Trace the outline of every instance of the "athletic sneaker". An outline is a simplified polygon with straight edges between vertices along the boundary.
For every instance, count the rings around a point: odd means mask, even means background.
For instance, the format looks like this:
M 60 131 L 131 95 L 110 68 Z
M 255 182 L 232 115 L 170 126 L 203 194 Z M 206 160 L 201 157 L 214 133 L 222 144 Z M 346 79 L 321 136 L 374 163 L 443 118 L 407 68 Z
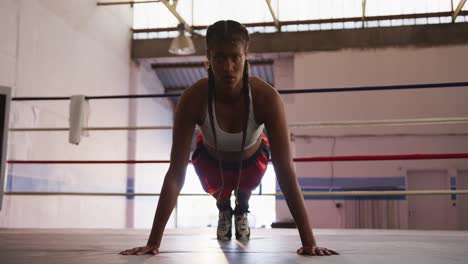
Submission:
M 219 240 L 226 241 L 231 239 L 232 233 L 231 228 L 232 230 L 232 210 L 227 210 L 223 211 L 220 211 L 219 214 L 217 232 L 217 239 Z
M 239 240 L 249 240 L 250 236 L 250 229 L 248 220 L 247 215 L 247 213 L 243 213 L 245 214 L 237 215 L 235 217 L 235 231 L 236 239 Z

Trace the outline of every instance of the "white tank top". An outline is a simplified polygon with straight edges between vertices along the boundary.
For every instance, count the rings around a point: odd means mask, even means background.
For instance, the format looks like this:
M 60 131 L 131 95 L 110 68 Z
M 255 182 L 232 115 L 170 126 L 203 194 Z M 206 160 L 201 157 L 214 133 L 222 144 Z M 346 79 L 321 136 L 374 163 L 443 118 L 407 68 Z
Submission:
M 215 104 L 213 99 L 212 103 L 213 107 L 213 114 L 214 126 L 218 142 L 218 150 L 223 151 L 239 151 L 242 143 L 242 132 L 236 133 L 229 133 L 222 130 L 218 125 L 216 117 Z M 246 140 L 244 150 L 254 145 L 263 132 L 264 124 L 259 125 L 255 120 L 252 99 L 251 92 L 249 88 L 250 106 L 249 116 L 248 118 L 246 134 Z M 204 122 L 200 128 L 203 138 L 204 143 L 208 145 L 213 148 L 215 147 L 215 142 L 214 137 L 212 131 L 208 110 Z

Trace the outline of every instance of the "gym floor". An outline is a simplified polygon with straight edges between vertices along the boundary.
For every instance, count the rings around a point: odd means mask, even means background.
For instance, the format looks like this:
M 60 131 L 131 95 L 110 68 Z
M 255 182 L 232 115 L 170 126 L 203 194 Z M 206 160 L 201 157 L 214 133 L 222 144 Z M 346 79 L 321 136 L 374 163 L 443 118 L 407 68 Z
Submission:
M 314 229 L 319 246 L 324 246 L 337 250 L 342 255 L 326 257 L 311 257 L 299 256 L 295 252 L 300 245 L 300 240 L 296 229 L 252 229 L 251 240 L 247 242 L 240 242 L 233 239 L 227 242 L 218 242 L 215 236 L 216 230 L 211 228 L 203 229 L 167 229 L 160 250 L 160 254 L 156 256 L 125 256 L 117 254 L 122 250 L 144 245 L 149 234 L 149 230 L 71 229 L 0 229 L 0 259 L 2 264 L 17 263 L 77 263 L 81 264 L 88 263 L 127 263 L 257 263 L 372 263 L 387 264 L 393 263 L 429 264 L 442 263 L 446 264 L 467 263 L 468 255 L 468 231 L 438 231 L 343 229 Z

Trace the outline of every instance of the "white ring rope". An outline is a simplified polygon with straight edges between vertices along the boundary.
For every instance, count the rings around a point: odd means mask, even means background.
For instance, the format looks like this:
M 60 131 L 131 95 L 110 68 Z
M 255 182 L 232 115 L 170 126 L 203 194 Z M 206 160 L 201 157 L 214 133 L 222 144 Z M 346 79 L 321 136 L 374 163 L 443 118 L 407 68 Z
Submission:
M 304 127 L 339 126 L 357 126 L 380 125 L 390 125 L 413 124 L 429 124 L 464 123 L 468 123 L 468 117 L 454 117 L 452 118 L 430 118 L 408 119 L 397 119 L 375 120 L 362 120 L 340 121 L 321 121 L 300 123 L 290 124 L 289 127 L 295 127 L 293 128 Z
M 361 126 L 384 125 L 420 124 L 463 124 L 468 123 L 468 117 L 453 117 L 451 118 L 430 118 L 408 119 L 397 119 L 375 120 L 362 120 L 340 121 L 319 121 L 299 123 L 293 123 L 288 125 L 289 127 L 294 128 L 317 127 L 336 126 L 334 127 L 347 126 Z M 91 131 L 125 130 L 168 130 L 174 128 L 171 126 L 114 126 L 112 127 L 91 127 L 85 128 L 82 130 Z M 69 128 L 63 127 L 52 127 L 48 128 L 10 128 L 9 131 L 14 132 L 39 131 L 69 131 Z
M 332 196 L 336 197 L 345 196 L 389 196 L 412 195 L 412 196 L 419 195 L 468 195 L 468 190 L 417 190 L 415 191 L 330 191 L 332 192 L 324 191 L 313 191 L 301 192 L 305 196 Z M 5 192 L 4 195 L 32 195 L 36 196 L 40 195 L 49 196 L 53 195 L 68 196 L 159 196 L 159 193 L 113 193 L 91 192 Z M 251 194 L 253 195 L 266 196 L 283 196 L 283 194 L 279 192 L 273 193 Z M 181 193 L 180 196 L 207 196 L 210 194 L 184 193 L 186 194 Z

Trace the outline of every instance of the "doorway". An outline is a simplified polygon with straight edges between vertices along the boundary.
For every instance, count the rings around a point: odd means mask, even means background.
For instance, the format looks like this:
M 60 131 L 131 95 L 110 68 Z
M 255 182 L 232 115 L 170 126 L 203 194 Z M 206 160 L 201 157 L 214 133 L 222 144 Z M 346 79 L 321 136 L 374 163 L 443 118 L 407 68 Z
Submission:
M 456 227 L 451 225 L 454 222 L 449 220 L 450 214 L 451 201 L 450 195 L 407 195 L 408 205 L 408 229 L 439 230 L 456 229 Z M 407 190 L 450 190 L 450 180 L 447 170 L 411 170 L 407 172 Z
M 462 230 L 468 230 L 468 195 L 457 195 L 457 203 L 458 213 L 459 229 Z M 460 170 L 462 171 L 458 171 L 456 182 L 456 189 L 459 190 L 468 190 L 468 170 Z

